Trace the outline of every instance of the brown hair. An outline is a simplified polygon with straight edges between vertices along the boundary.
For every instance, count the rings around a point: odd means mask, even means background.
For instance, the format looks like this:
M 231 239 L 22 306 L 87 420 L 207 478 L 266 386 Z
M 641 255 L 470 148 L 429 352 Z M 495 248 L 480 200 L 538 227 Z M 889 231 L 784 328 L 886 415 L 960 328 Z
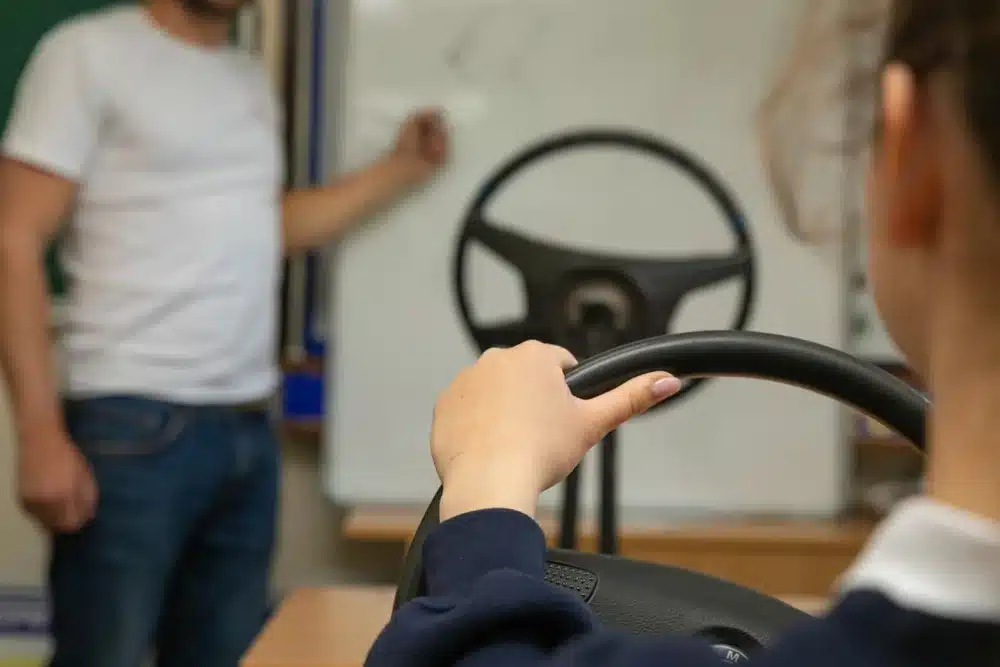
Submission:
M 779 69 L 773 88 L 761 105 L 759 120 L 763 158 L 779 207 L 794 235 L 808 241 L 823 240 L 827 231 L 803 201 L 803 180 L 809 173 L 809 162 L 824 158 L 842 164 L 845 156 L 861 156 L 869 144 L 879 85 L 879 71 L 891 61 L 908 65 L 921 83 L 933 72 L 946 70 L 955 75 L 968 127 L 982 147 L 983 155 L 1000 180 L 1000 0 L 843 0 L 838 4 L 825 0 L 814 0 L 804 13 L 794 47 Z M 843 123 L 835 141 L 817 141 L 814 129 L 823 110 L 834 110 Z

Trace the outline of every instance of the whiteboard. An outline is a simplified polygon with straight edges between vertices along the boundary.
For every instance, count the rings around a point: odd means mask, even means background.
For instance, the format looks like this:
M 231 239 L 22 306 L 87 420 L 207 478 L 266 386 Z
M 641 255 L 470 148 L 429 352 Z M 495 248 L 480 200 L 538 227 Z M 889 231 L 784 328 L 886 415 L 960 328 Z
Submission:
M 397 125 L 410 109 L 429 104 L 445 108 L 454 132 L 453 163 L 433 184 L 358 230 L 338 248 L 331 277 L 325 480 L 328 493 L 337 503 L 427 503 L 437 485 L 427 446 L 435 395 L 477 354 L 459 321 L 450 283 L 453 246 L 465 208 L 483 180 L 503 161 L 535 141 L 567 130 L 597 126 L 639 130 L 660 136 L 692 152 L 720 175 L 746 210 L 757 247 L 759 291 L 752 327 L 840 346 L 844 326 L 840 264 L 793 240 L 779 221 L 760 167 L 752 115 L 797 19 L 798 0 L 756 3 L 712 0 L 354 0 L 349 15 L 331 19 L 330 32 L 347 38 L 336 50 L 342 81 L 339 113 L 330 115 L 337 170 L 363 166 L 389 147 Z M 838 510 L 844 501 L 846 463 L 837 407 L 826 400 L 788 387 L 747 380 L 719 380 L 675 408 L 635 420 L 621 430 L 621 501 L 626 508 L 658 508 L 685 515 L 731 513 L 824 515 Z M 732 238 L 709 199 L 679 172 L 633 154 L 610 149 L 564 154 L 522 174 L 501 193 L 490 209 L 492 219 L 510 228 L 583 250 L 670 254 L 730 250 Z M 476 251 L 469 272 L 475 317 L 486 322 L 524 311 L 516 273 L 484 251 Z M 675 327 L 680 330 L 726 328 L 734 315 L 739 287 L 728 283 L 685 302 Z M 584 506 L 595 505 L 595 457 L 584 480 Z

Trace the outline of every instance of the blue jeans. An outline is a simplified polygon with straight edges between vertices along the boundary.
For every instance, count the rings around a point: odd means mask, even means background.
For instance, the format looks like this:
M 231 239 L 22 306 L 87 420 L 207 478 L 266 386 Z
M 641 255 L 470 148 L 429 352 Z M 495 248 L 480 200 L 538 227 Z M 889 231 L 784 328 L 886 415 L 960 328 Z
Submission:
M 51 667 L 140 667 L 154 652 L 160 667 L 236 667 L 262 626 L 268 609 L 270 568 L 274 543 L 279 472 L 279 449 L 268 413 L 220 407 L 185 407 L 139 398 L 119 397 L 69 402 L 65 410 L 70 434 L 93 468 L 100 494 L 96 518 L 79 533 L 54 537 L 50 574 L 54 652 Z

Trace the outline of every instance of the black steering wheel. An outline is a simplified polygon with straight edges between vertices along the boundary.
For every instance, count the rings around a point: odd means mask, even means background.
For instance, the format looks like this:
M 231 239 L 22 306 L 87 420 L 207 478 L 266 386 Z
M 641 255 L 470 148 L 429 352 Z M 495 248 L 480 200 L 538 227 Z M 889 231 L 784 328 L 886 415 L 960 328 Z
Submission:
M 661 336 L 621 347 L 581 363 L 565 377 L 575 396 L 591 398 L 635 376 L 657 370 L 667 370 L 678 376 L 729 376 L 759 378 L 793 385 L 825 395 L 859 410 L 898 432 L 922 451 L 924 444 L 926 412 L 930 403 L 925 395 L 889 373 L 838 350 L 802 340 L 770 334 L 722 331 Z M 675 567 L 634 561 L 619 557 L 552 549 L 548 553 L 545 580 L 579 594 L 606 626 L 637 634 L 705 636 L 730 658 L 740 660 L 807 615 L 783 602 L 723 580 Z M 425 513 L 409 549 L 393 608 L 425 593 L 422 559 L 422 544 L 439 522 L 440 489 Z
M 481 352 L 493 347 L 509 347 L 531 339 L 557 344 L 584 358 L 633 341 L 667 333 L 680 304 L 691 292 L 737 278 L 743 284 L 740 301 L 730 329 L 744 329 L 751 315 L 755 289 L 754 250 L 745 215 L 720 178 L 691 154 L 660 139 L 630 131 L 594 129 L 559 134 L 528 147 L 500 166 L 481 186 L 466 214 L 453 259 L 453 287 L 461 317 L 471 338 Z M 525 169 L 561 152 L 602 146 L 619 148 L 644 154 L 683 172 L 709 195 L 735 238 L 735 250 L 726 254 L 708 254 L 686 257 L 641 257 L 591 253 L 553 245 L 492 223 L 486 211 L 489 203 L 514 176 Z M 476 240 L 519 271 L 528 309 L 524 318 L 490 325 L 477 324 L 472 316 L 466 279 L 467 254 L 471 242 Z M 695 378 L 664 404 L 674 404 L 695 389 L 703 380 Z

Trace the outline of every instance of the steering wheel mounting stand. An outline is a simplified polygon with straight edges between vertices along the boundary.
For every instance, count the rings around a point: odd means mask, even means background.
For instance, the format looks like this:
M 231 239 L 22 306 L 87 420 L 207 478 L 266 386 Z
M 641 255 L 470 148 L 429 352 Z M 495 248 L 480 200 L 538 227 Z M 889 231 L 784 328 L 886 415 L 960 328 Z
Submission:
M 591 398 L 641 374 L 664 369 L 679 377 L 712 376 L 743 377 L 776 381 L 829 396 L 883 423 L 922 450 L 925 442 L 925 425 L 929 404 L 927 397 L 907 383 L 884 370 L 845 353 L 813 343 L 771 334 L 724 331 L 665 336 L 637 342 L 585 360 L 566 374 L 567 384 L 576 397 Z M 675 567 L 598 554 L 551 548 L 546 555 L 545 580 L 578 595 L 607 627 L 632 634 L 698 636 L 707 639 L 724 658 L 737 663 L 753 658 L 753 650 L 769 644 L 777 635 L 809 616 L 774 598 L 710 576 Z M 440 488 L 422 519 L 409 547 L 393 608 L 426 593 L 422 557 L 423 543 L 439 522 Z
M 642 332 L 648 328 L 648 303 L 641 292 L 623 276 L 609 271 L 577 275 L 577 280 L 566 288 L 560 318 L 553 323 L 555 341 L 581 359 L 586 359 L 642 338 Z M 598 551 L 605 554 L 615 554 L 618 550 L 617 527 L 617 432 L 613 431 L 606 436 L 600 446 L 600 487 Z M 562 511 L 560 521 L 559 548 L 572 549 L 577 545 L 578 533 L 581 463 L 564 482 Z
M 586 130 L 559 135 L 537 143 L 511 158 L 484 182 L 467 211 L 454 255 L 453 285 L 460 316 L 474 343 L 481 352 L 492 347 L 511 347 L 531 338 L 560 345 L 584 359 L 618 346 L 666 333 L 683 299 L 695 292 L 733 279 L 742 282 L 741 300 L 730 329 L 744 329 L 750 317 L 754 298 L 755 275 L 753 246 L 744 214 L 731 193 L 714 173 L 690 154 L 659 139 L 633 132 L 610 130 Z M 493 223 L 487 214 L 488 204 L 516 174 L 539 162 L 565 151 L 599 147 L 615 147 L 647 155 L 686 175 L 709 195 L 735 238 L 735 250 L 729 253 L 678 257 L 632 256 L 586 252 L 552 244 Z M 472 242 L 478 242 L 519 272 L 527 304 L 525 317 L 496 324 L 479 324 L 472 316 L 466 278 L 467 254 Z M 616 438 L 613 433 L 602 446 L 601 552 L 615 553 L 615 460 Z M 567 549 L 575 546 L 579 495 L 579 469 L 565 482 L 560 544 Z M 687 382 L 679 393 L 657 406 L 672 405 L 701 386 L 703 377 Z

